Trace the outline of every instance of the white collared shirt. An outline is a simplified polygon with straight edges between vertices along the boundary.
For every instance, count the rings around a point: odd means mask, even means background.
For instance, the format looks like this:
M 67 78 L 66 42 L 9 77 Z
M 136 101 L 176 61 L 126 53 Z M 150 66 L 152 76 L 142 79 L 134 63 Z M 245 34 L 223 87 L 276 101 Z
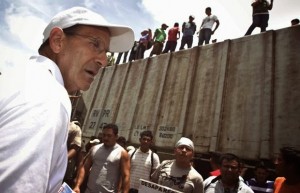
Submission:
M 0 129 L 1 133 L 0 138 L 0 182 L 1 192 L 25 192 L 56 193 L 61 185 L 65 172 L 67 164 L 67 154 L 66 143 L 71 111 L 71 105 L 66 88 L 65 90 L 62 76 L 56 64 L 48 58 L 41 56 L 36 56 L 27 61 L 22 64 L 9 64 L 1 65 L 0 70 Z

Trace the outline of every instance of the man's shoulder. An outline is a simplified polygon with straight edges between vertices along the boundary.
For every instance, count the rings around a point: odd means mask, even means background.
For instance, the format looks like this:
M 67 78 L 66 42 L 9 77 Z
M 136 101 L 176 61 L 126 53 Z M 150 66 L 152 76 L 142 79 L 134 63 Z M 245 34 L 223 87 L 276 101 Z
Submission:
M 215 15 L 213 15 L 214 20 L 215 19 L 217 19 L 219 18 Z
M 151 150 L 151 155 L 152 153 L 154 158 L 158 157 L 159 158 L 158 154 L 154 152 Z
M 192 178 L 196 179 L 201 182 L 203 182 L 203 178 L 201 174 L 193 167 L 191 167 L 191 172 Z
M 75 121 L 71 121 L 70 124 L 70 128 L 69 126 L 70 131 L 76 132 L 77 133 L 81 133 L 81 129 L 78 125 L 77 126 Z
M 175 160 L 165 160 L 161 162 L 161 166 L 164 167 L 173 163 Z
M 161 32 L 161 29 L 159 28 L 158 27 L 155 31 L 155 33 L 157 33 Z
M 213 180 L 218 178 L 218 176 L 210 176 L 204 180 L 204 184 L 206 185 L 211 183 Z M 214 181 L 217 182 L 217 181 L 218 180 Z
M 135 151 L 136 153 L 137 149 L 130 149 L 132 150 L 128 151 L 128 154 L 131 156 Z

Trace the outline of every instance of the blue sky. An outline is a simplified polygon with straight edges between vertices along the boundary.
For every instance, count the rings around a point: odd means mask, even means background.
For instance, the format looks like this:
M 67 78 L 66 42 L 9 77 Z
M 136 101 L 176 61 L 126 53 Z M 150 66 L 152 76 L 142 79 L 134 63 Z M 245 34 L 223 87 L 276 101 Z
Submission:
M 212 8 L 212 13 L 216 15 L 220 21 L 220 27 L 216 32 L 212 39 L 218 39 L 218 42 L 228 39 L 235 39 L 243 36 L 250 25 L 252 21 L 252 10 L 251 6 L 252 0 L 1 0 L 0 5 L 0 66 L 4 63 L 21 62 L 28 58 L 31 55 L 37 54 L 37 50 L 42 41 L 42 33 L 47 24 L 54 15 L 60 11 L 75 6 L 83 6 L 99 13 L 106 18 L 109 22 L 131 26 L 135 32 L 135 39 L 138 40 L 143 29 L 150 28 L 154 31 L 157 28 L 163 23 L 167 23 L 170 27 L 176 22 L 182 23 L 187 20 L 190 14 L 194 15 L 198 30 L 205 15 L 204 9 L 209 6 Z M 274 6 L 270 13 L 270 17 L 268 30 L 289 27 L 291 19 L 300 18 L 300 0 L 274 0 Z M 198 44 L 196 35 L 194 38 L 194 45 Z M 259 29 L 256 29 L 253 34 L 259 33 Z

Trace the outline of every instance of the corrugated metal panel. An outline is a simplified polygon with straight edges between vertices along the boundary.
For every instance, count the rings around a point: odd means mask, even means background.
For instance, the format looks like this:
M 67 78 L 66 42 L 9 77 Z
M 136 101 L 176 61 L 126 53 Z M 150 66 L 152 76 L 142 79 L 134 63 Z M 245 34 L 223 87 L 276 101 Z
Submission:
M 193 139 L 197 152 L 217 151 L 234 153 L 246 159 L 269 158 L 283 145 L 292 145 L 300 148 L 298 140 L 300 133 L 300 57 L 298 53 L 300 49 L 300 26 L 298 26 L 241 38 L 176 52 L 103 69 L 89 91 L 83 94 L 83 99 L 85 106 L 82 113 L 85 119 L 83 126 L 84 136 L 97 135 L 103 124 L 113 122 L 119 126 L 120 130 L 119 135 L 126 137 L 132 143 L 138 143 L 139 133 L 147 128 L 155 133 L 155 146 L 172 150 L 177 140 L 183 135 Z

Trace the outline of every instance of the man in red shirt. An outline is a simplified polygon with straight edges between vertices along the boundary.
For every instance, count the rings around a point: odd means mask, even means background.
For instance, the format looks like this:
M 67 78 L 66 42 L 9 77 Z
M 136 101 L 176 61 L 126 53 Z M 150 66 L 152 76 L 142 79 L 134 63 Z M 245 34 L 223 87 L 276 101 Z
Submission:
M 163 51 L 163 53 L 166 53 L 170 51 L 170 52 L 174 52 L 176 48 L 177 44 L 177 40 L 180 38 L 179 23 L 176 22 L 174 25 L 174 27 L 169 30 L 168 33 L 168 40 L 165 47 Z

